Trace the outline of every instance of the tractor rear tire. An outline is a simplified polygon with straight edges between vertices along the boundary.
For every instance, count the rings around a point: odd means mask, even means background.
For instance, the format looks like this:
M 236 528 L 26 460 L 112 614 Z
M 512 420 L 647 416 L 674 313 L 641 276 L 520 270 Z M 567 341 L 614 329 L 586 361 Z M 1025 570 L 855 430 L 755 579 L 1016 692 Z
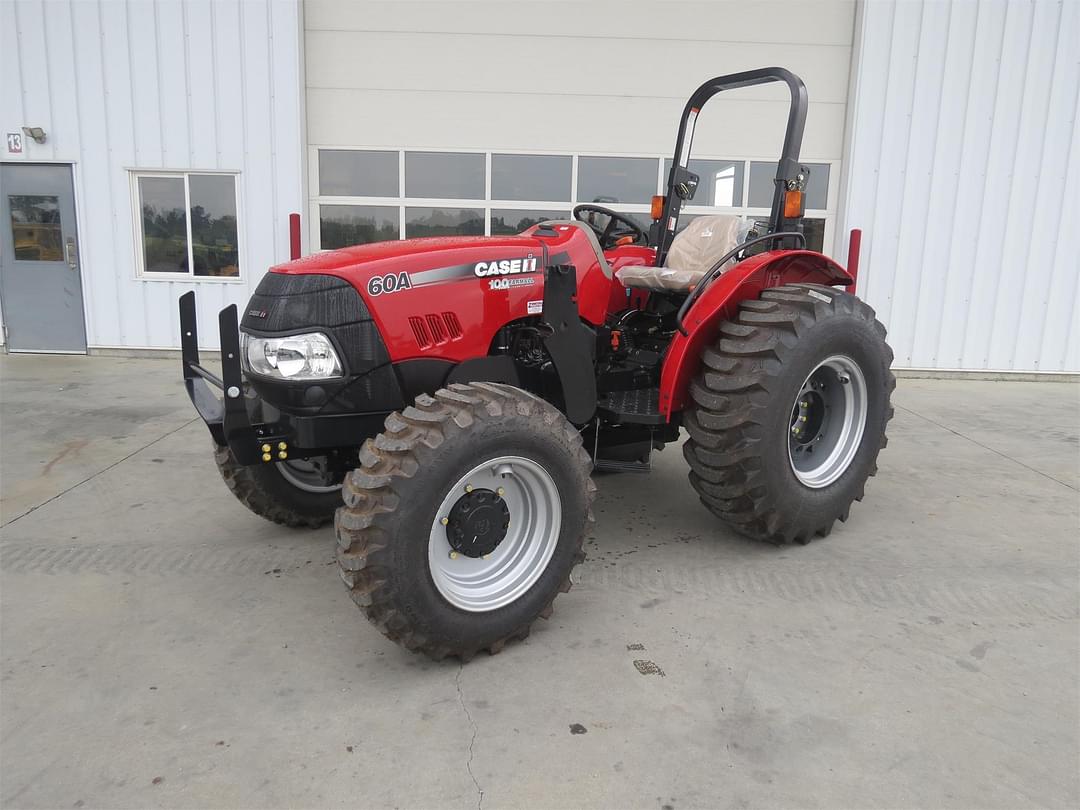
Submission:
M 215 461 L 225 483 L 239 501 L 256 514 L 275 523 L 294 528 L 319 528 L 331 522 L 341 502 L 341 486 L 306 486 L 297 473 L 288 468 L 283 472 L 284 463 L 270 463 L 247 466 L 239 464 L 227 446 L 222 447 L 214 443 Z
M 722 323 L 716 343 L 702 353 L 702 367 L 689 387 L 692 403 L 683 416 L 689 436 L 683 451 L 691 469 L 690 480 L 705 506 L 740 534 L 775 543 L 807 543 L 815 536 L 828 536 L 836 520 L 846 521 L 853 501 L 862 500 L 867 479 L 876 473 L 878 452 L 887 445 L 886 427 L 894 412 L 889 400 L 896 381 L 890 370 L 893 354 L 885 341 L 886 331 L 871 308 L 853 295 L 822 285 L 794 284 L 763 291 L 759 299 L 742 302 L 734 320 Z
M 437 660 L 453 655 L 465 662 L 482 649 L 497 654 L 509 640 L 526 638 L 536 617 L 550 617 L 554 597 L 571 588 L 571 569 L 585 558 L 582 545 L 595 491 L 590 475 L 592 465 L 578 432 L 556 408 L 532 394 L 507 384 L 480 383 L 458 384 L 417 398 L 413 406 L 387 417 L 384 432 L 365 443 L 360 454 L 361 466 L 345 478 L 342 506 L 335 519 L 340 573 L 352 598 L 374 625 L 392 641 Z

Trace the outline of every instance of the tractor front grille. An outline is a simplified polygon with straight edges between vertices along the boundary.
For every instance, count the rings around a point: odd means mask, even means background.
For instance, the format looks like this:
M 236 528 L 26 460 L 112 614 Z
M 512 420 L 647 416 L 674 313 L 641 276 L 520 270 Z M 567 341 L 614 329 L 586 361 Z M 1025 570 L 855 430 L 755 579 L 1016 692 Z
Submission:
M 283 410 L 300 413 L 335 413 L 391 410 L 402 406 L 400 386 L 391 364 L 388 351 L 368 308 L 357 290 L 348 282 L 334 276 L 314 274 L 286 274 L 269 272 L 263 277 L 246 307 L 241 322 L 242 331 L 261 336 L 276 336 L 320 331 L 330 337 L 345 366 L 345 379 L 323 383 L 291 383 L 253 378 L 252 382 L 262 397 Z

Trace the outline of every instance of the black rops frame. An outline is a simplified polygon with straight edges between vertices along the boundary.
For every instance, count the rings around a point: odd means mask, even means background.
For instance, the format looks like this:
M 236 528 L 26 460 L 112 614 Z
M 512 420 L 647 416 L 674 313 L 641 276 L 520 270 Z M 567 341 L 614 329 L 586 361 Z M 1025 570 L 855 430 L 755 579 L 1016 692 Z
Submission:
M 790 107 L 782 152 L 778 163 L 773 200 L 769 223 L 769 234 L 777 234 L 786 228 L 783 215 L 784 194 L 789 182 L 797 182 L 803 169 L 798 165 L 808 105 L 808 98 L 805 84 L 797 75 L 781 67 L 769 67 L 716 77 L 702 84 L 692 95 L 685 106 L 680 121 L 671 170 L 668 176 L 664 207 L 659 230 L 655 266 L 663 266 L 674 235 L 683 201 L 675 190 L 679 183 L 685 182 L 693 137 L 693 125 L 699 112 L 707 101 L 721 91 L 776 82 L 785 82 L 790 93 Z

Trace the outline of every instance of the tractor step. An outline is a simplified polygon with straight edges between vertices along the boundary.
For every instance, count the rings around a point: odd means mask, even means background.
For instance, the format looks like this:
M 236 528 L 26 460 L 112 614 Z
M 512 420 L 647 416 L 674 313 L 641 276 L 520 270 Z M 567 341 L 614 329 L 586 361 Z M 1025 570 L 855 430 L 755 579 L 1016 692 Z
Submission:
M 658 425 L 667 422 L 659 408 L 659 387 L 606 392 L 600 397 L 597 405 L 599 409 L 608 413 L 616 422 L 638 424 Z
M 594 462 L 594 469 L 607 472 L 617 472 L 621 473 L 625 472 L 646 473 L 651 472 L 651 463 L 649 460 L 641 461 L 626 461 L 597 457 Z

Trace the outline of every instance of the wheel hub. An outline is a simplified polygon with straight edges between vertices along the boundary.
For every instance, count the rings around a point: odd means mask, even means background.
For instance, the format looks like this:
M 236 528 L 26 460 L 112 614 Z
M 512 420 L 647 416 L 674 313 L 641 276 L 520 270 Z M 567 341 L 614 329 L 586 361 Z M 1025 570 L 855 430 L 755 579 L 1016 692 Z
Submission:
M 868 415 L 868 396 L 865 376 L 856 362 L 846 355 L 832 355 L 814 368 L 803 383 L 792 407 L 788 438 L 788 454 L 792 471 L 800 482 L 810 488 L 822 488 L 836 481 L 850 466 L 860 446 Z
M 446 525 L 446 538 L 452 549 L 468 557 L 479 558 L 491 554 L 506 537 L 510 516 L 508 505 L 498 492 L 483 488 L 468 490 L 451 508 Z

